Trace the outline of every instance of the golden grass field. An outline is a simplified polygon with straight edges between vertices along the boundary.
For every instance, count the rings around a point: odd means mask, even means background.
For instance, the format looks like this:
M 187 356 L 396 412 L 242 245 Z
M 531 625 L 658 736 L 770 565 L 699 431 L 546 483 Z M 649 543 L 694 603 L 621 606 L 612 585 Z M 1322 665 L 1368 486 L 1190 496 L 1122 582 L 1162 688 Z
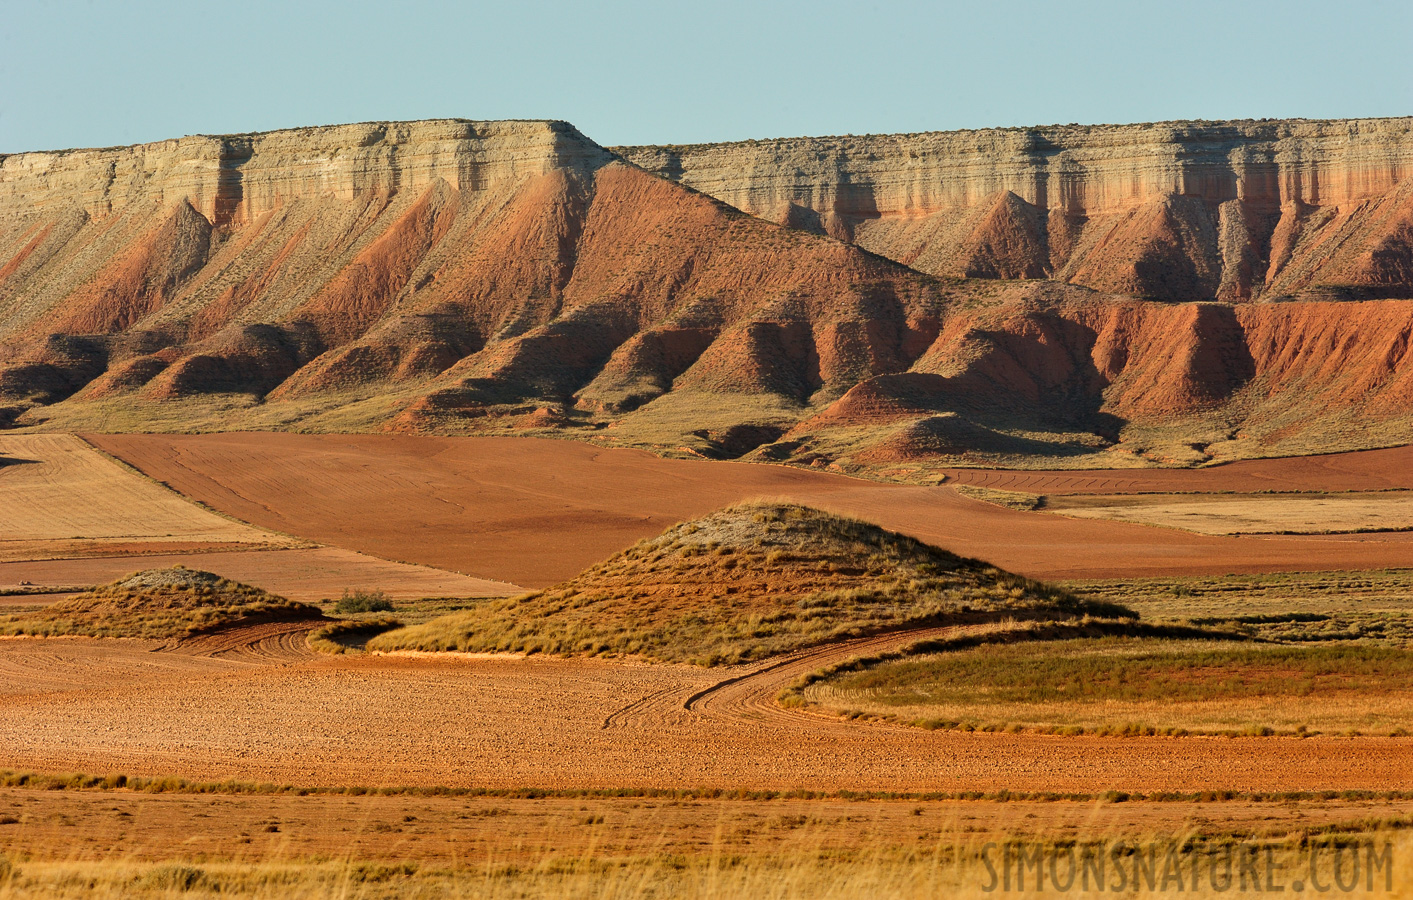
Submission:
M 808 898 L 979 896 L 999 894 L 1002 846 L 1010 842 L 1058 857 L 1131 845 L 1141 861 L 1158 859 L 1150 875 L 1159 888 L 1168 854 L 1182 865 L 1184 894 L 1253 896 L 1307 877 L 1313 860 L 1318 880 L 1333 885 L 1334 847 L 1342 846 L 1343 883 L 1351 884 L 1352 847 L 1363 853 L 1358 893 L 1404 898 L 1413 884 L 1402 864 L 1413 856 L 1406 831 L 1413 800 L 1369 797 L 1126 800 L 1120 796 L 1079 799 L 774 798 L 505 796 L 307 795 L 268 793 L 203 794 L 0 787 L 0 897 L 413 897 Z M 1213 865 L 1226 855 L 1279 863 L 1268 882 L 1264 864 L 1257 873 L 1262 890 L 1212 890 Z M 1070 890 L 1085 896 L 1113 896 L 1116 868 L 1108 865 L 1106 890 Z M 1377 872 L 1367 865 L 1370 850 L 1383 857 Z M 1034 866 L 1023 873 L 1034 895 Z
M 1325 534 L 1413 529 L 1413 491 L 1276 494 L 1212 494 L 1066 495 L 1043 498 L 1044 509 L 1076 518 L 1089 518 L 1148 524 L 1212 535 L 1261 534 Z
M 101 455 L 74 435 L 0 435 L 0 491 L 5 499 L 0 505 L 0 561 L 103 554 L 139 547 L 145 552 L 198 547 L 217 549 L 308 546 L 307 542 L 245 524 L 206 510 Z
M 982 645 L 943 652 L 910 654 L 851 671 L 847 668 L 798 692 L 802 701 L 849 715 L 881 716 L 926 727 L 1067 733 L 1251 735 L 1255 734 L 1407 734 L 1413 715 L 1413 660 L 1403 648 L 1358 645 L 1295 645 L 1235 640 L 1203 640 L 1110 636 Z

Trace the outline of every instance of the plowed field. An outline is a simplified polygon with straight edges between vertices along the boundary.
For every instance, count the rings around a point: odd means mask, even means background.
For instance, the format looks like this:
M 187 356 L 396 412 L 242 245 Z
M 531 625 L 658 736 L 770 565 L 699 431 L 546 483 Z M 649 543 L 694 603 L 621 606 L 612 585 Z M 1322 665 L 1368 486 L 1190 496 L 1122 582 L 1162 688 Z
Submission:
M 70 435 L 0 435 L 0 591 L 23 587 L 72 587 L 104 583 L 139 569 L 181 565 L 211 571 L 303 602 L 338 597 L 344 589 L 382 590 L 398 600 L 435 596 L 499 596 L 520 592 L 517 586 L 420 566 L 397 563 L 343 549 L 315 546 L 311 542 L 249 525 L 212 512 L 112 461 L 80 438 Z M 0 600 L 9 606 L 53 602 L 56 595 L 38 595 Z
M 568 441 L 507 438 L 233 433 L 205 435 L 101 435 L 89 439 L 136 468 L 221 511 L 258 525 L 387 558 L 416 562 L 534 587 L 552 584 L 669 525 L 747 498 L 780 497 L 856 516 L 1037 578 L 1072 578 L 1413 566 L 1413 533 L 1393 534 L 1228 537 L 1006 509 L 960 496 L 950 488 L 882 484 L 811 471 L 758 464 L 662 459 L 641 451 L 605 449 Z M 1156 490 L 1373 490 L 1413 486 L 1413 449 L 1402 449 L 1331 456 L 1257 461 L 1195 471 L 993 472 L 957 470 L 956 478 L 1012 490 L 1110 493 Z
M 1239 461 L 1203 469 L 1131 469 L 1046 471 L 1042 470 L 952 469 L 940 470 L 953 482 L 991 488 L 1038 494 L 1101 494 L 1203 492 L 1316 491 L 1369 491 L 1413 488 L 1413 445 L 1386 449 L 1297 457 Z
M 307 660 L 301 647 L 264 638 L 258 651 L 184 658 L 132 642 L 22 639 L 0 642 L 6 683 L 20 686 L 0 697 L 0 717 L 7 723 L 0 768 L 180 775 L 199 780 L 235 779 L 299 784 L 440 785 L 571 788 L 694 787 L 912 791 L 1011 790 L 1015 791 L 1413 789 L 1413 738 L 1118 738 L 934 732 L 782 709 L 771 700 L 793 678 L 836 660 L 924 636 L 916 632 L 833 645 L 744 668 L 721 670 L 625 665 L 596 660 L 372 657 Z
M 302 542 L 216 515 L 114 463 L 73 435 L 0 435 L 0 556 L 0 561 L 127 552 L 138 546 L 148 550 L 295 546 Z
M 320 547 L 305 549 L 131 556 L 46 560 L 0 563 L 0 589 L 18 587 L 23 581 L 35 586 L 101 585 L 137 570 L 181 565 L 213 572 L 301 602 L 312 602 L 339 597 L 344 589 L 384 590 L 393 600 L 409 600 L 427 597 L 469 597 L 506 596 L 522 592 L 517 586 L 422 566 L 397 563 L 338 548 Z M 57 597 L 42 594 L 15 598 L 15 606 L 53 602 Z

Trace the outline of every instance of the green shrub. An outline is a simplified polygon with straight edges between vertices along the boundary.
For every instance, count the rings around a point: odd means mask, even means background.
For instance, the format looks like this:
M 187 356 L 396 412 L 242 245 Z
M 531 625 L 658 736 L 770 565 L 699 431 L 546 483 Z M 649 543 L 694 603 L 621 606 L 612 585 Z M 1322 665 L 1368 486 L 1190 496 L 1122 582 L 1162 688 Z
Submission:
M 371 591 L 360 589 L 356 590 L 345 590 L 343 596 L 336 604 L 335 612 L 341 614 L 380 612 L 391 612 L 394 608 L 390 598 L 383 590 Z

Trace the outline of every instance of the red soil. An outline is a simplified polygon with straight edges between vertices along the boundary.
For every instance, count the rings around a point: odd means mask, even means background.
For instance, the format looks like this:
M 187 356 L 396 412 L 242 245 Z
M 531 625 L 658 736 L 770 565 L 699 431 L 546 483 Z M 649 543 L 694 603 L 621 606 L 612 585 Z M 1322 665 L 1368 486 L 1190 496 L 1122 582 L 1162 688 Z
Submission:
M 94 435 L 88 440 L 181 492 L 246 521 L 328 544 L 537 587 L 557 583 L 638 540 L 659 533 L 669 525 L 742 500 L 771 496 L 846 513 L 1027 575 L 1044 578 L 1109 577 L 1413 566 L 1413 533 L 1293 537 L 1212 537 L 1150 527 L 1016 511 L 961 497 L 949 488 L 888 485 L 791 468 L 740 463 L 663 459 L 635 450 L 609 450 L 573 442 L 514 438 L 448 438 L 398 435 L 316 435 L 233 433 L 208 435 Z M 1024 490 L 1049 478 L 1073 491 L 1158 490 L 1376 489 L 1413 486 L 1413 448 L 1334 456 L 1257 461 L 1198 471 L 1120 470 L 1104 473 L 974 473 L 977 479 L 1010 477 L 993 485 Z
M 302 427 L 454 432 L 560 428 L 559 418 L 524 415 L 534 409 L 591 410 L 606 425 L 666 391 L 763 400 L 785 421 L 760 422 L 758 405 L 743 402 L 739 420 L 711 422 L 711 428 L 792 426 L 790 408 L 807 418 L 771 456 L 878 466 L 979 452 L 989 460 L 1070 455 L 1066 441 L 1015 441 L 1007 434 L 1088 431 L 1087 449 L 1118 438 L 1151 458 L 1186 463 L 1207 446 L 1219 458 L 1385 445 L 1409 432 L 1413 408 L 1409 299 L 1245 304 L 1153 303 L 1045 281 L 999 283 L 991 279 L 1056 277 L 1118 292 L 1180 300 L 1248 297 L 1261 282 L 1259 252 L 1239 264 L 1220 249 L 1249 212 L 1275 230 L 1270 292 L 1327 284 L 1321 296 L 1407 297 L 1413 196 L 1396 190 L 1346 208 L 1213 212 L 1202 199 L 1159 192 L 1089 223 L 1074 260 L 1054 256 L 1071 226 L 1006 190 L 981 191 L 974 212 L 947 218 L 947 265 L 986 280 L 941 282 L 845 243 L 777 226 L 596 152 L 590 162 L 517 172 L 476 187 L 434 179 L 342 195 L 272 197 L 261 215 L 222 219 L 218 236 L 193 205 L 148 202 L 63 230 L 37 221 L 4 240 L 4 288 L 20 301 L 8 305 L 0 393 L 16 402 L 60 403 L 82 422 L 88 401 L 133 397 L 128 427 L 168 416 L 154 401 L 236 393 L 284 403 L 341 405 L 339 424 L 277 416 L 229 408 L 225 428 L 300 419 Z M 680 421 L 655 443 L 704 449 L 696 422 Z M 1170 426 L 1171 447 L 1123 425 Z M 344 405 L 337 392 L 354 390 L 377 402 Z M 887 422 L 906 428 L 870 434 L 859 427 Z M 927 419 L 955 412 L 960 428 Z
M 0 269 L 0 282 L 2 282 L 13 274 L 19 269 L 35 250 L 49 235 L 53 229 L 52 223 L 45 223 L 36 235 L 7 262 Z
M 951 482 L 1038 494 L 1103 494 L 1205 492 L 1300 491 L 1374 491 L 1413 488 L 1413 445 L 1389 449 L 1276 459 L 1246 460 L 1204 469 L 1134 469 L 1045 471 L 1027 470 L 941 469 Z
M 390 657 L 301 661 L 304 651 L 291 644 L 267 644 L 267 655 L 181 661 L 132 641 L 0 640 L 0 672 L 6 673 L 0 704 L 7 731 L 0 766 L 25 769 L 176 775 L 202 780 L 235 779 L 303 784 L 435 785 L 556 788 L 695 787 L 905 791 L 1014 790 L 1018 791 L 1413 789 L 1413 742 L 1405 738 L 1109 738 L 943 732 L 855 722 L 777 707 L 770 698 L 799 673 L 896 638 L 858 640 L 743 669 L 709 670 L 562 659 L 409 659 Z M 31 683 L 49 686 L 42 694 L 24 687 Z
M 431 247 L 445 235 L 455 215 L 455 207 L 449 203 L 455 194 L 445 182 L 437 181 L 387 231 L 365 249 L 312 300 L 297 311 L 295 316 L 313 323 L 326 343 L 335 346 L 359 336 L 381 317 Z
M 95 334 L 125 331 L 147 315 L 161 308 L 177 291 L 182 283 L 206 263 L 211 227 L 209 222 L 184 199 L 172 209 L 160 226 L 134 243 L 127 252 L 110 263 L 90 282 L 71 295 L 43 325 L 46 330 L 61 333 Z
M 256 586 L 293 600 L 311 602 L 339 597 L 345 589 L 360 588 L 386 591 L 395 601 L 441 596 L 504 596 L 520 592 L 517 586 L 424 567 L 395 563 L 336 548 L 248 551 L 104 557 L 0 563 L 0 589 L 19 587 L 23 581 L 38 586 L 72 586 L 104 584 L 136 570 L 183 565 Z M 54 597 L 43 594 L 27 603 L 49 603 Z

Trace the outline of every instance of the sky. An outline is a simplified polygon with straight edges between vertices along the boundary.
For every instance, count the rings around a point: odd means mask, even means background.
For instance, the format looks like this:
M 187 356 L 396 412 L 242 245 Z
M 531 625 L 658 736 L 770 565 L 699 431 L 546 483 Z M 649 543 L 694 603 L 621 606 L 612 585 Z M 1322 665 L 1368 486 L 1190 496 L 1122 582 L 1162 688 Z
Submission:
M 915 2 L 601 0 L 597 3 L 506 0 L 499 2 L 243 0 L 0 0 L 0 153 L 136 143 L 192 134 L 232 133 L 347 122 L 449 117 L 566 119 L 603 145 L 707 142 L 796 135 L 859 134 L 1069 123 L 1104 124 L 1178 119 L 1375 117 L 1413 114 L 1413 73 L 1407 62 L 1413 3 L 1376 0 L 1146 2 L 1142 0 Z

